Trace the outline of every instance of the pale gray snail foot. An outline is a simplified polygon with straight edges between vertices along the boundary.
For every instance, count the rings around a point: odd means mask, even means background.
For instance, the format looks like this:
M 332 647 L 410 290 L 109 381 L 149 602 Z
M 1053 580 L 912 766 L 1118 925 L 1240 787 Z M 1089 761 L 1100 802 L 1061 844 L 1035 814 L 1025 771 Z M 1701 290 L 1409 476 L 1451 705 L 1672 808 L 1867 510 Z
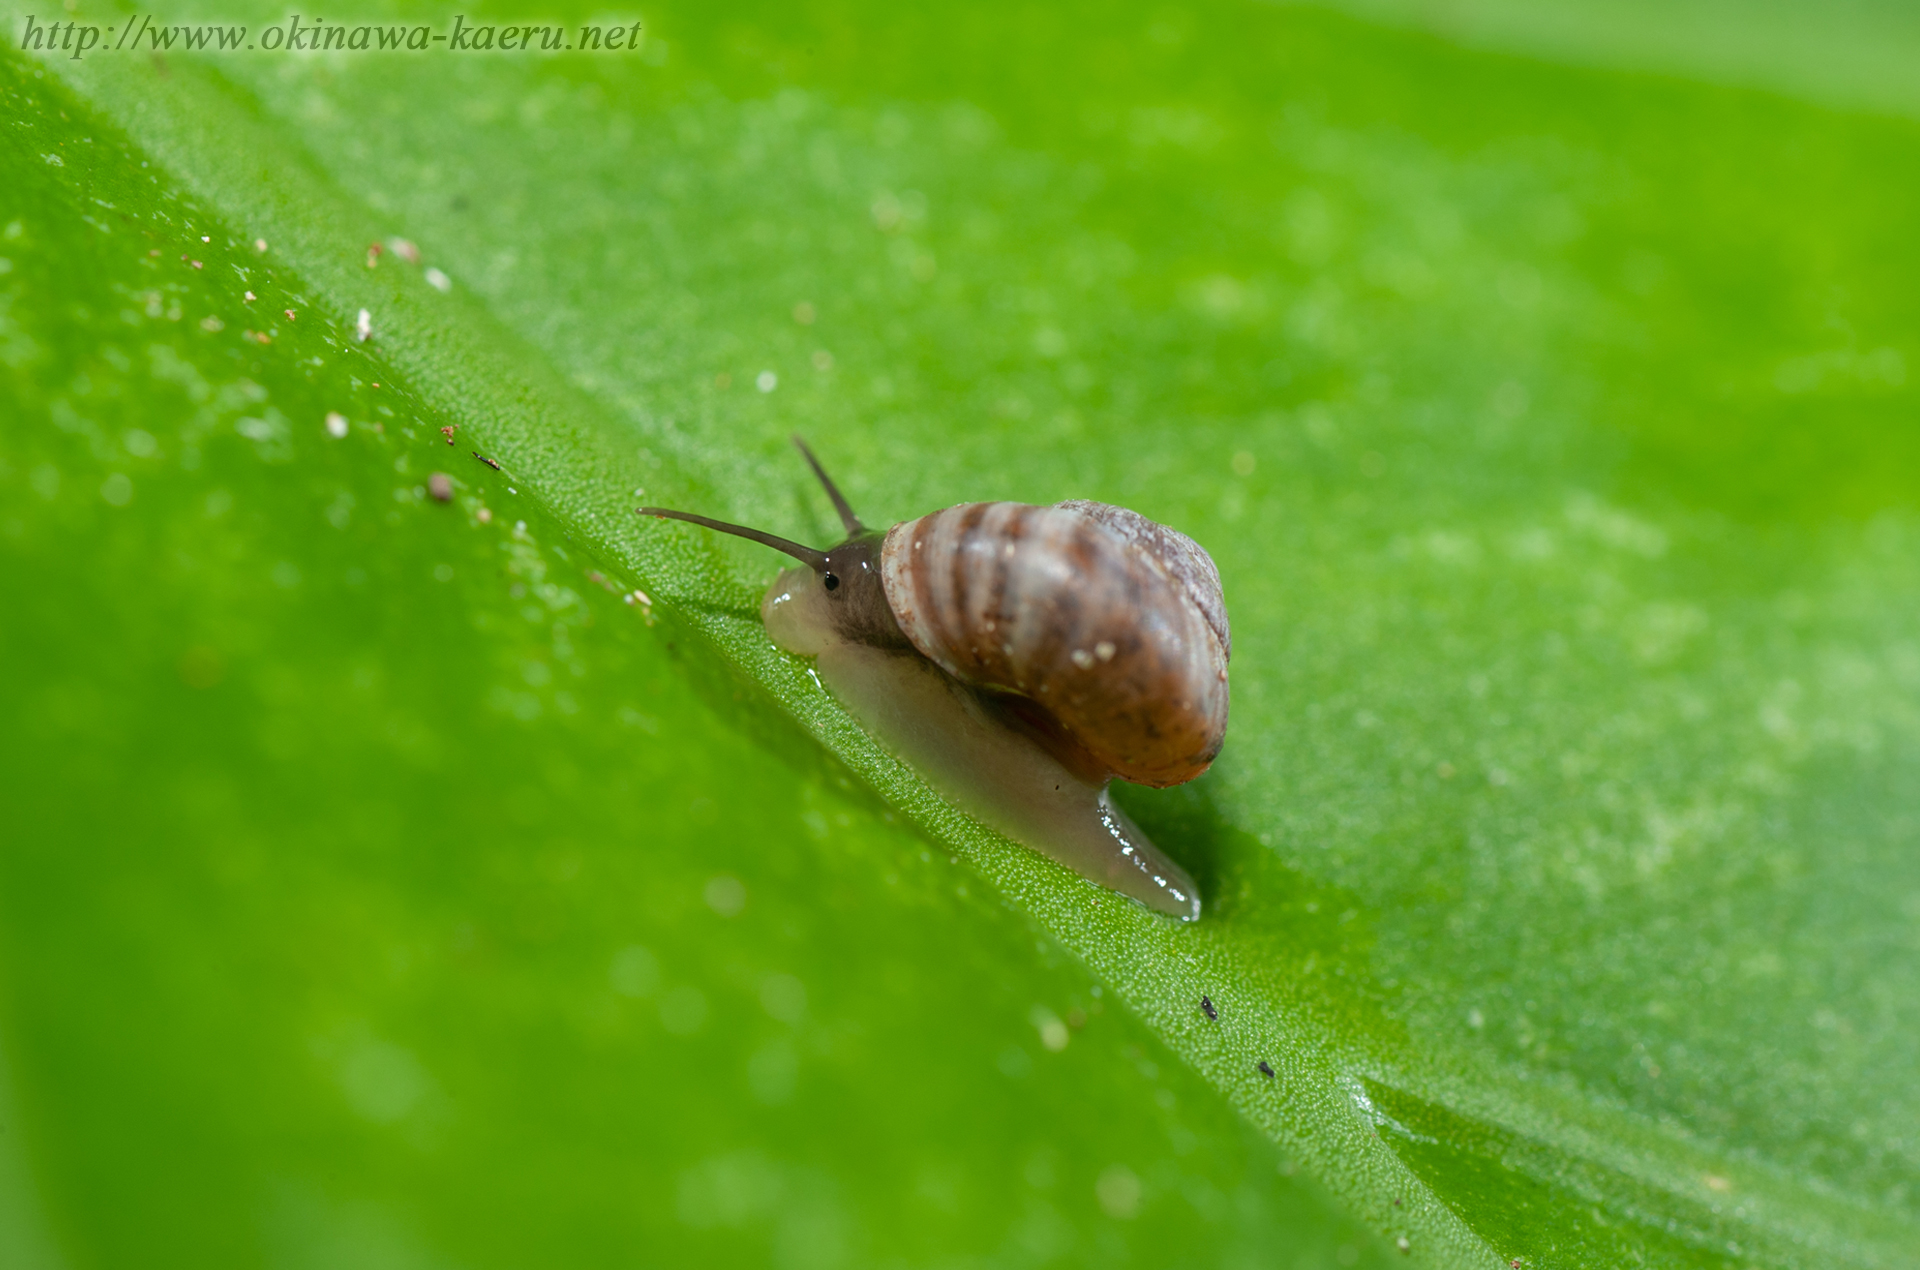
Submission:
M 887 650 L 838 638 L 826 612 L 816 573 L 805 567 L 783 573 L 763 601 L 762 614 L 773 642 L 796 654 L 816 656 L 818 677 L 878 741 L 922 774 L 938 791 L 975 818 L 1091 880 L 1188 922 L 1199 918 L 1202 903 L 1192 878 L 1168 857 L 1111 801 L 1105 784 L 1093 785 L 1075 776 L 1030 738 L 997 719 L 980 695 L 914 653 Z

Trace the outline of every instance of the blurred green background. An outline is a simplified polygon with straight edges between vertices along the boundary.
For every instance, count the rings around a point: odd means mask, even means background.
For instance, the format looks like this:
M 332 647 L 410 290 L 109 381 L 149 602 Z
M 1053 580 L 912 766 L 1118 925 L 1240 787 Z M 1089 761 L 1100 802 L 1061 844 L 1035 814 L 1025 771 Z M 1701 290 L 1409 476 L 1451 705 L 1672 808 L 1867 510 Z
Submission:
M 622 54 L 21 52 L 18 6 L 0 48 L 0 701 L 0 1264 L 28 1266 L 1904 1266 L 1920 1262 L 1920 438 L 1916 410 L 1920 27 L 1883 6 L 1378 4 L 929 10 L 854 4 L 464 10 L 466 23 L 646 23 L 646 43 Z M 1209 915 L 1180 929 L 964 822 L 869 741 L 757 627 L 770 554 L 632 517 L 642 497 L 825 542 L 833 519 L 784 440 L 798 428 L 876 525 L 965 499 L 1101 497 L 1192 533 L 1220 563 L 1236 635 L 1230 744 L 1200 782 L 1121 798 L 1203 885 Z M 450 28 L 451 11 L 374 3 L 319 18 Z M 149 21 L 285 22 L 277 7 L 240 0 Z M 119 29 L 134 13 L 81 1 L 32 16 Z

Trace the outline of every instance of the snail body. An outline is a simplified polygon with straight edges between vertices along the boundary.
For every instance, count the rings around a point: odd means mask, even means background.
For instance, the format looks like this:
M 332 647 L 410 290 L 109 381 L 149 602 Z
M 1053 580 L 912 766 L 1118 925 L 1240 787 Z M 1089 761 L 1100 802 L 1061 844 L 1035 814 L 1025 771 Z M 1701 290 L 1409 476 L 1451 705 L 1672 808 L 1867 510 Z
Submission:
M 760 541 L 801 560 L 804 567 L 783 571 L 762 601 L 762 616 L 772 641 L 789 652 L 816 658 L 816 674 L 869 731 L 968 813 L 1091 879 L 1188 921 L 1200 915 L 1198 888 L 1109 799 L 1112 778 L 1165 787 L 1199 776 L 1219 752 L 1227 718 L 1229 636 L 1218 574 L 1204 550 L 1183 535 L 1122 508 L 1079 500 L 1044 507 L 1008 502 L 962 504 L 875 533 L 865 529 L 810 452 L 800 445 L 847 526 L 848 540 L 822 552 L 755 530 L 667 509 L 639 509 Z

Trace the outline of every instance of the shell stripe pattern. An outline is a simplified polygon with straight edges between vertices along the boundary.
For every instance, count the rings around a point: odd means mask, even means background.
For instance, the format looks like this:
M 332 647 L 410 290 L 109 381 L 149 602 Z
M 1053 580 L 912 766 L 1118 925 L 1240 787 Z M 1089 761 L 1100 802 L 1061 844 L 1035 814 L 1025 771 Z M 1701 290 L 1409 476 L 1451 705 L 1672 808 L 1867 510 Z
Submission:
M 1118 532 L 1085 510 L 1098 504 L 1039 506 L 1008 502 L 964 504 L 893 526 L 882 549 L 882 580 L 889 605 L 911 644 L 951 675 L 969 685 L 1016 692 L 1037 700 L 1083 748 L 1126 780 L 1159 787 L 1184 782 L 1204 771 L 1220 750 L 1227 717 L 1225 620 L 1212 563 L 1191 540 L 1128 512 L 1124 514 L 1158 532 L 1158 538 Z M 1195 597 L 1191 550 L 1198 555 L 1215 595 Z

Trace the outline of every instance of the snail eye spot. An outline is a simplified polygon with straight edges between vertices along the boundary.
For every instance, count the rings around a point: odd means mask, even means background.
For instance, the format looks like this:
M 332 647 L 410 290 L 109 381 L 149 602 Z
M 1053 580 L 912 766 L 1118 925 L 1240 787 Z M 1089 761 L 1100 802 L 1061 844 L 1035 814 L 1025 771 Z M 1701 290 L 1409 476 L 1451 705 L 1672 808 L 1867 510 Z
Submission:
M 826 590 L 831 591 L 836 590 L 841 582 L 836 574 L 830 572 L 823 574 L 823 584 Z

